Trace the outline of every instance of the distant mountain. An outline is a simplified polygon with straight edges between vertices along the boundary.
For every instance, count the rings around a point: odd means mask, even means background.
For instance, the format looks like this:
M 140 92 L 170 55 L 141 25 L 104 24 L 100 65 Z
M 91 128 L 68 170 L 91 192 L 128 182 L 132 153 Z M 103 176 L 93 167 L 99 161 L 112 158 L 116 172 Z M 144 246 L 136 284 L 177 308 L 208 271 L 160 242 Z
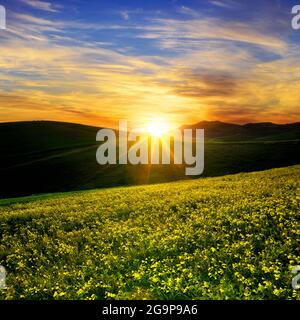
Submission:
M 196 129 L 196 128 L 205 130 L 205 137 L 211 139 L 219 139 L 223 141 L 232 140 L 236 141 L 255 140 L 266 140 L 270 141 L 277 140 L 296 140 L 300 139 L 300 122 L 289 124 L 276 124 L 268 122 L 262 123 L 251 123 L 243 125 L 234 124 L 226 123 L 218 121 L 203 121 L 196 124 L 183 126 L 180 128 L 185 129 L 189 128 L 192 129 Z

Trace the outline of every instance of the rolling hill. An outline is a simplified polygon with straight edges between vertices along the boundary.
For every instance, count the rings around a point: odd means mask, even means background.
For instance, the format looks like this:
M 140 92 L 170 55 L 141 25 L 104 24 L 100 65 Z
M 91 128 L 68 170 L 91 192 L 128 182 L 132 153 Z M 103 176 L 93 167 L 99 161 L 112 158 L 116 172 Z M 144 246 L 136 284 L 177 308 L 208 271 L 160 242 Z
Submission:
M 76 124 L 45 121 L 35 121 L 31 122 L 0 123 L 0 145 L 1 149 L 0 168 L 0 198 L 21 196 L 40 193 L 69 191 L 96 188 L 142 184 L 164 182 L 185 179 L 184 166 L 168 165 L 170 166 L 156 165 L 151 167 L 143 165 L 134 166 L 128 165 L 101 166 L 97 164 L 95 156 L 98 145 L 95 140 L 96 134 L 99 128 Z M 299 123 L 287 125 L 263 124 L 249 124 L 243 126 L 218 122 L 202 122 L 192 127 L 204 128 L 206 137 L 205 154 L 205 168 L 203 177 L 214 176 L 286 166 L 300 163 L 300 153 L 298 152 L 300 144 Z
M 0 299 L 202 299 L 300 299 L 299 291 L 293 290 L 291 284 L 291 269 L 299 263 L 299 194 L 300 166 L 265 171 L 155 185 L 115 188 L 36 196 L 24 198 L 0 200 L 0 262 L 7 270 L 7 289 L 0 291 Z

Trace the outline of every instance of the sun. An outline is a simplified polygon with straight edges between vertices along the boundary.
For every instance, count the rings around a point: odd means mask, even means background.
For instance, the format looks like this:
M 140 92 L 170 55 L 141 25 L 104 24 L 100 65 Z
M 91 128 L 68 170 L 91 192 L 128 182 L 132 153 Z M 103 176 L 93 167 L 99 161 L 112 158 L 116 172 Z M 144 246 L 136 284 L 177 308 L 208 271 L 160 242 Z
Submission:
M 170 130 L 169 126 L 167 122 L 163 120 L 153 120 L 147 127 L 147 131 L 151 136 L 159 138 L 161 137 L 165 134 Z

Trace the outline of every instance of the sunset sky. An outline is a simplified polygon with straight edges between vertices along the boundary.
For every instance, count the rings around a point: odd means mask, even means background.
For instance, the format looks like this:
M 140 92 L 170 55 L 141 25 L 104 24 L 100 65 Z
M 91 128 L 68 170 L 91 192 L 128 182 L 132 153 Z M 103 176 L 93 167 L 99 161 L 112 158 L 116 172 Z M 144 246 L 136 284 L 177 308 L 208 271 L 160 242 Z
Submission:
M 232 0 L 148 1 L 126 0 L 109 1 L 91 0 L 46 1 L 28 0 L 0 0 L 7 10 L 7 30 L 0 30 L 0 121 L 43 120 L 55 120 L 97 125 L 114 126 L 119 119 L 127 119 L 134 123 L 142 124 L 157 118 L 165 118 L 174 126 L 208 120 L 217 120 L 236 123 L 269 121 L 283 123 L 300 121 L 300 30 L 296 31 L 291 28 L 291 9 L 298 1 L 274 0 Z

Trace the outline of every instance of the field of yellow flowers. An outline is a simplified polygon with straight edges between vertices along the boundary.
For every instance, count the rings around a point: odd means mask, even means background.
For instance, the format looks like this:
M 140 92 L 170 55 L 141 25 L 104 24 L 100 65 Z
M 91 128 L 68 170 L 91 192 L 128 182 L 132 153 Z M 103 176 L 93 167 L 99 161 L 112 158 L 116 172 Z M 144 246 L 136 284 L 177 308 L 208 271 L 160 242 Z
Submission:
M 0 299 L 300 299 L 300 293 L 291 287 L 293 265 L 300 265 L 300 222 L 299 197 L 300 165 L 267 171 L 155 185 L 106 189 L 6 200 L 0 200 L 0 264 L 7 269 L 7 288 L 0 291 Z

